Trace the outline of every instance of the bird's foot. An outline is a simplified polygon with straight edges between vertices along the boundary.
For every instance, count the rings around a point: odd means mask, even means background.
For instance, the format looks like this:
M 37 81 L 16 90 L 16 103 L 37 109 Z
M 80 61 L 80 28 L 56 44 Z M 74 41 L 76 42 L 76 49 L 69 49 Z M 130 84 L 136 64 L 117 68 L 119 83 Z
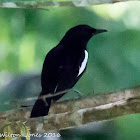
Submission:
M 82 93 L 78 90 L 74 89 L 74 92 L 76 92 L 78 96 L 78 99 L 82 98 Z

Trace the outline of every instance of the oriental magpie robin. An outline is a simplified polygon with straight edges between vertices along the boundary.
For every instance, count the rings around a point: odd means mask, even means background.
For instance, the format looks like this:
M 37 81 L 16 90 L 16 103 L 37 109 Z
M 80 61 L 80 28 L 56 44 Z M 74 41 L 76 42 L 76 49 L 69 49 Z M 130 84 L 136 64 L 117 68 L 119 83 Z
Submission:
M 36 117 L 48 115 L 49 110 L 51 103 L 56 101 L 63 96 L 66 92 L 63 93 L 56 96 L 51 96 L 48 98 L 42 99 L 41 96 L 49 94 L 54 95 L 58 93 L 59 92 L 67 90 L 72 88 L 83 74 L 85 72 L 88 59 L 88 53 L 86 49 L 87 44 L 91 37 L 99 33 L 105 32 L 108 30 L 103 30 L 95 29 L 87 25 L 79 25 L 75 27 L 74 27 L 67 31 L 67 32 L 58 45 L 51 50 L 47 55 L 44 62 L 42 72 L 41 78 L 41 82 L 42 90 L 38 98 L 33 107 L 31 114 L 31 118 Z

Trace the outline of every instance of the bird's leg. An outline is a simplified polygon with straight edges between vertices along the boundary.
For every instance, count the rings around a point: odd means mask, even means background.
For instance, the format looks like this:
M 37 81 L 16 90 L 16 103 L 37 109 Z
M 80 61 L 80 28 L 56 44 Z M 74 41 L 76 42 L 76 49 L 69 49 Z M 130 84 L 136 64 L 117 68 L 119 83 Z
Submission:
M 46 107 L 47 105 L 48 107 L 48 104 L 46 100 L 46 97 L 41 99 L 44 101 Z
M 57 86 L 55 88 L 54 93 L 56 93 L 58 87 L 58 83 Z
M 79 90 L 75 89 L 73 89 L 75 93 L 76 92 L 78 96 L 78 98 L 82 98 L 82 94 Z

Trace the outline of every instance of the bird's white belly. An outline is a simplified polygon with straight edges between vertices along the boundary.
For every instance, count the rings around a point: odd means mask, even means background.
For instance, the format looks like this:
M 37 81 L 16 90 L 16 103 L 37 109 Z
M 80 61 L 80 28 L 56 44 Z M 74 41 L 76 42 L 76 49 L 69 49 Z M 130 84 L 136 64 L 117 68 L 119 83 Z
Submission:
M 85 69 L 87 64 L 88 58 L 88 53 L 85 49 L 85 57 L 80 67 L 79 66 L 79 70 L 78 77 Z

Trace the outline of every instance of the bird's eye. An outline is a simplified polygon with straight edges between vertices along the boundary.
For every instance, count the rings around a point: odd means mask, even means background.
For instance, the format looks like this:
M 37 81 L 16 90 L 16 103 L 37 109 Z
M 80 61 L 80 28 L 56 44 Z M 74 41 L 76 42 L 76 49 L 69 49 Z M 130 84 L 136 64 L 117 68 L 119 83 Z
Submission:
M 95 33 L 96 31 L 97 30 L 93 28 L 88 31 L 91 33 Z

